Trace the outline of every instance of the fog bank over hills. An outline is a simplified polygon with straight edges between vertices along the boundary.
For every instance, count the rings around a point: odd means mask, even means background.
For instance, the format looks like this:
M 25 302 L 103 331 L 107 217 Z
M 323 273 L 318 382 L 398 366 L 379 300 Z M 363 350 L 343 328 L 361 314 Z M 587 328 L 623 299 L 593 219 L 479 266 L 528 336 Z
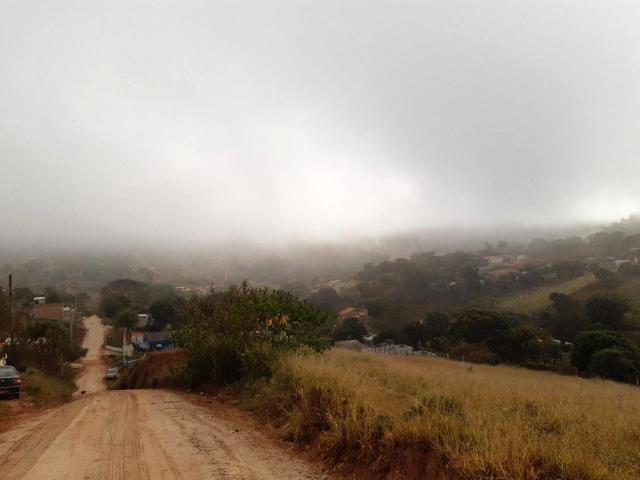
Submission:
M 354 0 L 345 5 L 341 2 L 239 0 L 220 2 L 120 2 L 118 8 L 79 1 L 0 2 L 0 163 L 1 247 L 32 251 L 70 250 L 125 251 L 148 248 L 205 249 L 213 245 L 281 246 L 299 242 L 359 244 L 409 232 L 468 231 L 512 223 L 544 226 L 602 223 L 640 209 L 637 181 L 640 176 L 640 33 L 640 4 L 627 0 L 610 5 L 594 0 L 543 0 L 532 2 L 449 0 L 393 2 Z M 462 244 L 443 234 L 429 233 L 430 238 L 442 236 L 436 248 Z

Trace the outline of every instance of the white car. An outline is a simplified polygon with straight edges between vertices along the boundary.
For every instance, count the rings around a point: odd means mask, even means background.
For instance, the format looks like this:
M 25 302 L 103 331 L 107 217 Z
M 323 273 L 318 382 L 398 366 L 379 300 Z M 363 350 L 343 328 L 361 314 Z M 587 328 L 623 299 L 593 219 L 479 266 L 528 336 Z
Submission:
M 106 370 L 105 379 L 108 380 L 112 380 L 117 379 L 118 375 L 118 372 L 116 368 L 110 368 Z

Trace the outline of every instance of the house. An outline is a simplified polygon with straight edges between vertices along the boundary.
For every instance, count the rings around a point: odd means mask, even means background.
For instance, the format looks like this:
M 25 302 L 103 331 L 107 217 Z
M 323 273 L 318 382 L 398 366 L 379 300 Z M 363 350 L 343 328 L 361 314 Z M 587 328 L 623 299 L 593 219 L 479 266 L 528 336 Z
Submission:
M 484 256 L 483 258 L 487 263 L 488 266 L 494 266 L 503 264 L 505 260 L 503 256 L 499 256 L 494 255 L 490 256 Z
M 614 271 L 617 269 L 616 260 L 612 257 L 590 257 L 585 260 L 585 262 L 590 269 L 595 270 L 604 269 Z
M 130 335 L 130 340 L 133 345 L 139 346 L 144 344 L 145 340 L 145 332 L 137 331 L 132 331 Z
M 347 318 L 356 318 L 360 319 L 369 317 L 368 310 L 363 306 L 361 307 L 350 307 L 346 308 L 339 312 L 338 316 L 341 321 L 345 320 Z
M 161 331 L 159 332 L 147 332 L 145 336 L 145 340 L 147 345 L 147 350 L 162 350 L 171 349 L 176 347 L 175 343 L 173 340 L 174 331 Z
M 34 319 L 41 320 L 54 320 L 59 321 L 64 319 L 65 314 L 64 307 L 64 303 L 39 303 L 33 305 L 32 310 L 32 314 Z
M 42 296 L 37 296 L 33 298 L 33 303 L 36 304 L 45 304 L 46 302 L 46 297 Z
M 367 308 L 363 306 L 358 307 L 350 307 L 346 308 L 339 312 L 338 316 L 341 323 L 348 318 L 355 318 L 359 320 L 368 330 L 372 330 L 372 324 L 373 318 L 369 314 Z

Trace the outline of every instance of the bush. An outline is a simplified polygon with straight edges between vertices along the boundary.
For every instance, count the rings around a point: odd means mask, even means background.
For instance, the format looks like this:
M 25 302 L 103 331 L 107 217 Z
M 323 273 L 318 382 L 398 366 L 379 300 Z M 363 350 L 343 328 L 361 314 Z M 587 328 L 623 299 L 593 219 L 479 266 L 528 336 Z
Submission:
M 271 375 L 272 366 L 282 353 L 306 346 L 316 350 L 322 350 L 328 346 L 327 339 L 321 336 L 322 329 L 328 324 L 330 319 L 328 314 L 286 292 L 252 288 L 245 281 L 242 285 L 231 287 L 229 291 L 221 295 L 211 295 L 193 300 L 186 306 L 192 320 L 175 335 L 178 342 L 185 350 L 187 355 L 187 371 L 193 384 L 209 382 L 219 385 L 227 384 L 244 379 L 254 379 Z
M 605 350 L 615 350 L 625 352 L 628 359 L 632 361 L 637 368 L 640 363 L 640 355 L 637 349 L 620 336 L 617 332 L 609 331 L 588 331 L 579 333 L 572 348 L 571 363 L 581 372 L 587 372 L 591 370 L 591 363 L 596 353 Z M 593 367 L 601 372 L 606 368 L 604 364 L 605 358 L 617 358 L 612 352 L 608 352 L 597 359 Z M 607 378 L 615 378 L 611 376 Z
M 591 374 L 619 381 L 628 382 L 636 382 L 638 375 L 638 369 L 635 365 L 633 355 L 628 351 L 617 348 L 609 348 L 600 350 L 593 354 L 589 363 L 589 371 Z
M 70 400 L 75 387 L 73 383 L 48 376 L 39 370 L 34 368 L 29 368 L 22 377 L 23 382 L 22 391 L 27 395 L 28 399 L 40 406 L 59 404 Z

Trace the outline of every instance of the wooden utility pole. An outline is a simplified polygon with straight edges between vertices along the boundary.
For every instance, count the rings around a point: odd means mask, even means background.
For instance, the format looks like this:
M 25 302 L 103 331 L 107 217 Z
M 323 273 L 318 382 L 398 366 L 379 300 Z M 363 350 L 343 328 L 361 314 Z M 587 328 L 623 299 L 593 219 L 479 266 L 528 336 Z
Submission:
M 12 357 L 11 361 L 14 362 L 15 350 L 15 345 L 16 341 L 15 334 L 15 327 L 13 309 L 13 299 L 12 276 L 11 272 L 8 277 L 9 299 L 10 318 L 11 324 L 11 345 Z

